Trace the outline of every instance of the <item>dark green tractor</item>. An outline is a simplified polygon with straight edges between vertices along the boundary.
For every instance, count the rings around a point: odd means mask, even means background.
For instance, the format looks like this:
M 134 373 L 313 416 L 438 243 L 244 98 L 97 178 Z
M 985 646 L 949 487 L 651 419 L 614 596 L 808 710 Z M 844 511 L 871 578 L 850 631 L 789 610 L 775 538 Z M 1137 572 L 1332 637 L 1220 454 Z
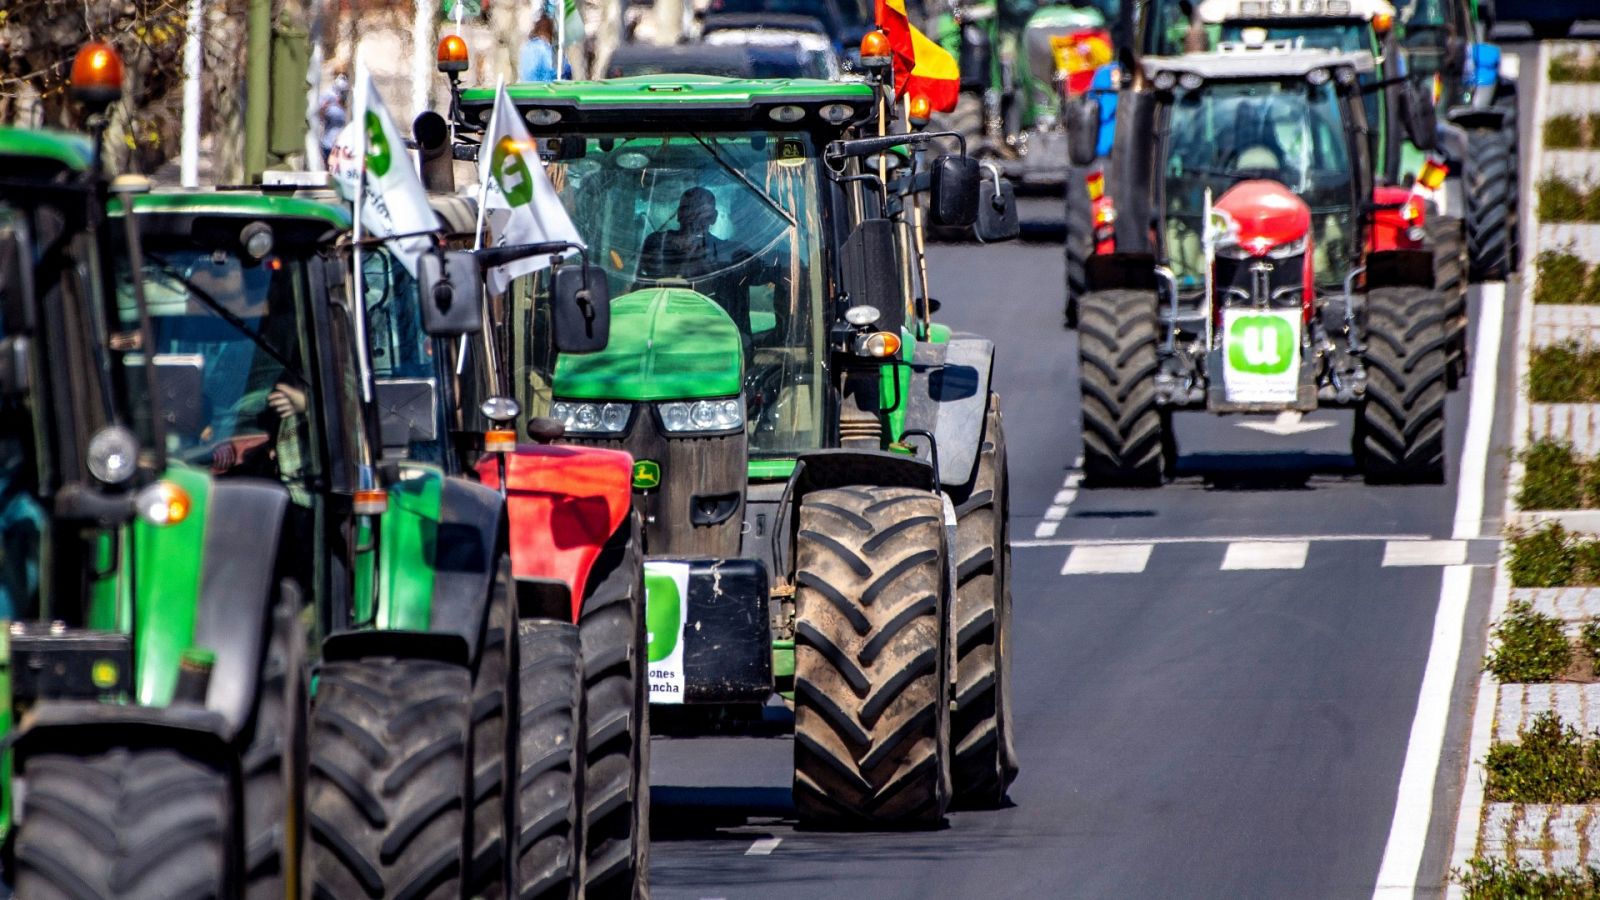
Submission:
M 293 892 L 299 847 L 296 804 L 304 702 L 299 621 L 305 594 L 293 571 L 289 492 L 277 479 L 217 477 L 214 455 L 182 442 L 204 414 L 195 359 L 162 352 L 139 271 L 140 235 L 126 218 L 109 215 L 148 186 L 136 178 L 108 185 L 90 141 L 46 132 L 0 128 L 0 473 L 0 596 L 8 626 L 0 635 L 7 751 L 0 774 L 0 824 L 5 827 L 9 881 L 21 897 L 283 897 Z M 116 91 L 104 87 L 87 97 L 96 124 Z
M 939 822 L 952 797 L 977 806 L 996 806 L 1017 769 L 1009 715 L 1009 586 L 1005 450 L 998 399 L 990 389 L 993 343 L 932 322 L 912 230 L 915 195 L 931 193 L 934 225 L 969 227 L 980 201 L 976 161 L 946 155 L 881 181 L 877 154 L 899 145 L 928 146 L 924 134 L 852 141 L 877 105 L 874 85 L 799 81 L 767 82 L 666 75 L 640 79 L 510 86 L 510 96 L 550 160 L 549 174 L 611 288 L 611 345 L 581 357 L 557 352 L 544 309 L 552 281 L 542 273 L 513 282 L 503 335 L 525 430 L 543 415 L 560 420 L 569 443 L 627 450 L 634 457 L 633 504 L 644 522 L 652 716 L 677 728 L 728 727 L 760 718 L 776 692 L 795 710 L 795 804 L 802 821 L 929 825 Z M 487 120 L 494 94 L 469 90 L 460 96 L 458 131 L 467 144 Z M 1010 194 L 984 181 L 989 207 Z

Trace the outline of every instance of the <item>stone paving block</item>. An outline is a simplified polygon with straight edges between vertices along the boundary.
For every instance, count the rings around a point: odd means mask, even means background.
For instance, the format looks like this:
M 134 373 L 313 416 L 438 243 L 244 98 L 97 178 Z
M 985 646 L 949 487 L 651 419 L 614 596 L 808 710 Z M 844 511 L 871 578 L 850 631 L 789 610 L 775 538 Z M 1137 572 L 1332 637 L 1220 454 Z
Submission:
M 1511 591 L 1510 600 L 1528 602 L 1536 612 L 1560 618 L 1571 623 L 1580 623 L 1600 616 L 1600 588 L 1573 587 L 1569 588 L 1516 588 Z
M 1557 345 L 1571 341 L 1590 346 L 1600 344 L 1600 304 L 1590 305 L 1538 304 L 1533 307 L 1532 345 L 1537 347 Z
M 1600 151 L 1590 150 L 1545 150 L 1542 156 L 1543 168 L 1542 174 L 1552 174 L 1581 184 L 1600 179 Z M 1539 249 L 1551 249 L 1543 246 Z
M 1591 807 L 1575 805 L 1556 806 L 1547 824 L 1548 854 L 1546 861 L 1549 866 L 1556 869 L 1577 866 L 1583 859 L 1584 840 L 1583 827 L 1591 816 Z
M 1487 804 L 1480 839 L 1480 851 L 1485 857 L 1507 857 L 1510 848 L 1512 830 L 1517 819 L 1518 807 L 1514 804 L 1501 802 Z
M 1519 731 L 1538 715 L 1553 711 L 1567 724 L 1586 734 L 1600 729 L 1600 684 L 1555 683 L 1551 684 L 1506 684 L 1500 686 L 1497 697 L 1493 741 L 1508 742 L 1517 740 Z
M 1532 403 L 1530 407 L 1530 436 L 1534 439 L 1548 438 L 1571 443 L 1577 452 L 1587 455 L 1600 454 L 1600 404 L 1552 403 Z
M 1565 222 L 1561 223 L 1540 223 L 1539 228 L 1538 248 L 1560 248 L 1565 249 L 1592 263 L 1600 261 L 1600 223 L 1578 222 Z M 1600 180 L 1600 172 L 1596 172 L 1596 180 Z
M 1519 862 L 1543 867 L 1546 863 L 1547 824 L 1556 807 L 1549 804 L 1527 804 L 1522 806 L 1519 817 L 1512 830 L 1511 836 L 1510 857 Z
M 1559 115 L 1570 114 L 1582 115 L 1589 112 L 1600 111 L 1600 83 L 1551 83 L 1548 87 L 1548 93 L 1545 113 L 1547 118 Z

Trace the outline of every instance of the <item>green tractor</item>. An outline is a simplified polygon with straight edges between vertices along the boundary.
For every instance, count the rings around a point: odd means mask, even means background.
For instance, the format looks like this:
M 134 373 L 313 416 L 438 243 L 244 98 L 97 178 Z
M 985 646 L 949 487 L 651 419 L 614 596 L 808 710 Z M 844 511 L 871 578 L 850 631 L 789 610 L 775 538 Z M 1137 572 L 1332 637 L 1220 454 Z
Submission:
M 993 343 L 932 322 L 914 231 L 919 191 L 932 194 L 931 224 L 963 228 L 1007 203 L 1010 187 L 979 185 L 975 159 L 917 153 L 885 185 L 883 152 L 895 146 L 927 147 L 927 134 L 857 138 L 879 103 L 875 85 L 665 75 L 594 83 L 517 84 L 507 90 L 549 161 L 549 175 L 611 286 L 611 342 L 604 352 L 580 356 L 558 353 L 544 309 L 552 281 L 540 273 L 513 283 L 504 331 L 522 429 L 542 427 L 538 415 L 560 420 L 567 443 L 629 450 L 633 457 L 633 504 L 645 525 L 651 714 L 664 723 L 732 725 L 758 718 L 776 691 L 795 711 L 794 801 L 802 822 L 932 826 L 952 799 L 989 808 L 1000 803 L 1017 769 L 1009 707 L 1009 588 L 1006 459 L 999 401 L 990 388 Z M 457 133 L 468 143 L 487 121 L 495 94 L 471 89 L 459 95 Z M 1015 206 L 979 230 L 987 240 L 1016 235 Z
M 293 892 L 299 847 L 296 803 L 304 703 L 299 618 L 306 595 L 292 572 L 291 495 L 277 479 L 216 477 L 213 453 L 193 454 L 181 439 L 202 417 L 194 359 L 160 352 L 142 278 L 140 236 L 133 219 L 109 215 L 147 187 L 139 178 L 107 184 L 94 142 L 56 133 L 0 128 L 0 486 L 0 593 L 8 626 L 0 635 L 1 718 L 9 741 L 0 773 L 0 826 L 5 828 L 8 879 L 19 897 L 283 897 Z M 120 63 L 107 45 L 89 45 L 74 68 L 74 90 L 88 107 L 97 133 L 118 90 Z

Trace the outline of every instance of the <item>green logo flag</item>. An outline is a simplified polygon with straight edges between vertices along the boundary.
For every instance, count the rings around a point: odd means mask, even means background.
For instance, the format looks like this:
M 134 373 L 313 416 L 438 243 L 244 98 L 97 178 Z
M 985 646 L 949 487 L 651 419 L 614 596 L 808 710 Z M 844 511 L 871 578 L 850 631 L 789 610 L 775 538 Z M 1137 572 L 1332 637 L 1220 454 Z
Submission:
M 396 239 L 388 243 L 391 250 L 408 272 L 415 275 L 417 257 L 432 245 L 431 237 L 416 233 L 436 230 L 438 223 L 402 137 L 373 85 L 368 68 L 358 59 L 354 88 L 354 115 L 329 153 L 329 165 L 336 189 L 345 200 L 355 206 L 359 194 L 360 207 L 357 212 L 363 233 L 377 237 L 407 234 L 416 236 Z
M 481 203 L 486 211 L 498 211 L 495 246 L 551 241 L 566 241 L 582 247 L 582 240 L 547 174 L 534 142 L 506 91 L 503 80 L 497 87 L 495 103 L 484 145 L 493 149 L 487 154 L 480 154 Z M 489 270 L 489 283 L 494 292 L 503 294 L 512 279 L 541 270 L 549 265 L 549 257 L 542 254 Z

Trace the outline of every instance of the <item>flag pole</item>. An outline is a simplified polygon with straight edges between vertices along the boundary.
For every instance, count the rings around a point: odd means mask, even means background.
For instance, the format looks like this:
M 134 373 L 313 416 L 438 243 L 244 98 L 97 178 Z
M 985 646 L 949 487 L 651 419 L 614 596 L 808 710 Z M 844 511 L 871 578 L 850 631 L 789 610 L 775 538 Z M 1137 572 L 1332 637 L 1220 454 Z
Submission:
M 925 251 L 925 237 L 920 199 L 916 193 L 912 193 L 913 225 L 914 244 L 923 298 L 921 316 L 925 335 L 931 327 L 931 303 L 929 299 L 930 292 Z M 908 97 L 904 107 L 906 133 L 911 133 L 912 129 L 909 109 L 910 101 Z M 913 149 L 912 153 L 921 153 Z
M 356 75 L 355 107 L 356 149 L 358 166 L 352 227 L 353 296 L 351 313 L 352 325 L 356 337 L 358 373 L 361 383 L 363 402 L 370 403 L 372 399 L 371 374 L 365 325 L 366 318 L 363 262 L 362 257 L 362 210 L 365 204 L 367 184 L 368 131 L 366 121 L 370 76 L 364 65 L 364 52 L 358 44 L 355 61 Z
M 555 81 L 562 81 L 562 76 L 566 41 L 565 37 L 566 29 L 566 19 L 565 0 L 556 0 L 557 5 L 556 20 L 557 43 L 555 57 Z
M 480 147 L 479 183 L 477 197 L 476 219 L 473 237 L 473 251 L 482 249 L 486 218 L 488 183 L 493 174 L 491 169 L 494 149 L 492 144 L 486 147 Z M 504 74 L 497 81 L 494 105 L 486 133 L 486 141 L 493 141 L 498 132 L 501 98 L 504 92 Z M 485 319 L 483 331 L 487 350 L 490 330 L 487 318 L 487 286 L 490 280 L 486 271 L 479 286 L 480 300 L 484 307 Z M 456 374 L 459 378 L 463 374 L 470 340 L 464 333 L 459 340 Z M 489 374 L 491 381 L 491 395 L 495 394 L 496 373 L 491 365 Z M 485 151 L 489 154 L 486 158 L 482 155 Z

